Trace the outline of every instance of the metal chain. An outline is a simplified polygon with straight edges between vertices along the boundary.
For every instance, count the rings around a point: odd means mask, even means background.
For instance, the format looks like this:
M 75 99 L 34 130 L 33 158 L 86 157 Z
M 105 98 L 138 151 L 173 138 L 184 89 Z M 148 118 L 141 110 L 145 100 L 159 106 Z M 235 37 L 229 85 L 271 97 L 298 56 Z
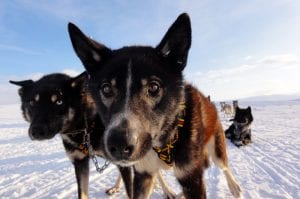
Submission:
M 91 157 L 94 164 L 96 168 L 96 171 L 100 174 L 102 174 L 105 169 L 107 169 L 110 164 L 110 162 L 106 160 L 104 164 L 100 167 L 97 159 L 95 155 L 92 155 Z
M 90 134 L 88 132 L 88 124 L 87 117 L 85 114 L 85 127 L 84 138 L 83 142 L 86 147 L 87 147 L 89 156 L 92 160 L 96 168 L 96 171 L 100 174 L 102 174 L 105 169 L 107 169 L 110 164 L 110 162 L 106 160 L 104 164 L 100 167 L 97 159 L 93 152 L 92 145 L 90 145 Z

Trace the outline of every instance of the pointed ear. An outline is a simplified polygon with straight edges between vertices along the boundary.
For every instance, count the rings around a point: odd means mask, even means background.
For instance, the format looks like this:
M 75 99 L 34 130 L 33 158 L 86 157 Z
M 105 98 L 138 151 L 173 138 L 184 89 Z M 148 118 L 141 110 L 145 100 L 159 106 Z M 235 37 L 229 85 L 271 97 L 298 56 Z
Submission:
M 77 76 L 73 78 L 72 77 L 70 81 L 70 85 L 73 89 L 74 88 L 82 87 L 84 83 L 87 78 L 87 74 L 88 73 L 84 72 L 82 73 Z
M 34 81 L 32 80 L 28 80 L 18 81 L 14 81 L 10 80 L 9 83 L 19 86 L 24 87 L 29 87 L 34 84 Z
M 111 50 L 106 47 L 103 45 L 87 37 L 78 27 L 71 23 L 68 24 L 68 29 L 71 41 L 74 49 L 77 55 L 81 60 L 88 73 L 89 73 L 95 70 L 101 62 L 102 62 L 111 54 Z
M 164 57 L 168 58 L 171 62 L 172 66 L 176 66 L 176 70 L 177 69 L 181 71 L 183 70 L 186 64 L 188 56 L 188 52 L 190 48 L 191 44 L 191 23 L 188 14 L 184 13 L 183 12 L 176 20 L 169 29 L 160 43 L 156 48 L 160 54 Z
M 20 95 L 22 98 L 24 91 L 25 90 L 31 87 L 32 85 L 33 87 L 34 81 L 32 80 L 28 80 L 18 81 L 14 81 L 10 80 L 9 83 L 22 87 L 18 90 L 19 97 Z
M 251 112 L 251 108 L 252 107 L 248 106 L 247 110 L 250 114 Z

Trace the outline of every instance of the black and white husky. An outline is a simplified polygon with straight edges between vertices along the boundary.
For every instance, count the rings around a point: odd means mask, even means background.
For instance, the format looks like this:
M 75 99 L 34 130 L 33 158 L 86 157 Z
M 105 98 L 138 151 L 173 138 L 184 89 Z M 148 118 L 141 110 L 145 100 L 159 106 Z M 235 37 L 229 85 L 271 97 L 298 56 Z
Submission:
M 235 115 L 233 119 L 230 120 L 233 121 L 233 122 L 225 132 L 226 137 L 231 140 L 231 142 L 237 146 L 238 147 L 245 145 L 246 145 L 252 142 L 251 135 L 251 125 L 253 121 L 253 118 L 250 106 L 244 109 L 237 106 L 235 111 Z
M 115 50 L 110 49 L 86 36 L 73 24 L 69 23 L 69 32 L 74 49 L 84 65 L 89 75 L 88 87 L 91 94 L 96 103 L 97 110 L 105 127 L 104 136 L 104 153 L 108 159 L 118 165 L 134 167 L 133 198 L 148 199 L 153 186 L 153 181 L 159 170 L 173 166 L 175 175 L 182 188 L 183 194 L 186 199 L 205 198 L 206 194 L 203 172 L 208 165 L 208 158 L 212 157 L 213 161 L 224 171 L 231 193 L 236 197 L 241 197 L 241 189 L 229 169 L 227 160 L 225 136 L 214 105 L 201 93 L 195 87 L 184 83 L 182 72 L 186 65 L 189 49 L 191 45 L 191 26 L 188 14 L 181 14 L 170 28 L 160 43 L 155 48 L 146 46 L 130 46 Z

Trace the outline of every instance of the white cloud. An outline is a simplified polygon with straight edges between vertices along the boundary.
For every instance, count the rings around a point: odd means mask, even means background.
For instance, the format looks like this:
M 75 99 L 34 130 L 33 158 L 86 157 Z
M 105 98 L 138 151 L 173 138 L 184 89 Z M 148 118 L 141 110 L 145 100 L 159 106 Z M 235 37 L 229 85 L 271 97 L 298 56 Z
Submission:
M 247 56 L 243 59 L 248 60 L 250 60 L 254 57 L 250 56 Z
M 299 77 L 300 71 L 300 56 L 293 54 L 281 54 L 279 55 L 274 55 L 256 59 L 245 60 L 245 64 L 230 68 L 225 68 L 192 74 L 186 74 L 186 79 L 195 85 L 207 95 L 211 95 L 213 100 L 237 99 L 247 97 L 260 95 L 277 94 L 290 94 L 300 92 L 300 81 Z M 8 83 L 8 80 L 19 80 L 30 79 L 37 80 L 45 74 L 40 73 L 36 73 L 23 76 L 18 76 L 0 77 L 0 93 L 5 94 L 5 97 L 0 98 L 0 104 L 10 104 L 19 102 L 19 98 L 17 95 L 17 87 Z M 80 75 L 80 71 L 68 68 L 67 68 L 61 72 L 72 76 Z
M 299 77 L 300 71 L 300 56 L 289 54 L 283 54 L 281 55 L 276 55 L 265 57 L 254 62 L 251 58 L 251 62 L 246 60 L 244 65 L 237 66 L 232 68 L 213 70 L 203 73 L 191 74 L 187 74 L 187 79 L 193 83 L 207 95 L 211 95 L 212 99 L 217 100 L 235 99 L 259 95 L 278 94 L 288 94 L 295 93 L 300 91 L 300 81 Z
M 274 55 L 266 57 L 265 57 L 259 61 L 259 63 L 270 64 L 280 64 L 280 63 L 285 65 L 296 64 L 300 64 L 300 60 L 299 56 L 297 56 L 293 54 L 283 54 L 279 55 Z
M 40 55 L 44 53 L 42 52 L 40 52 L 29 49 L 14 45 L 8 44 L 0 44 L 0 50 L 11 51 L 20 52 L 25 54 L 36 55 Z
M 78 71 L 73 69 L 65 69 L 61 72 L 68 75 L 72 77 L 74 77 L 80 74 L 81 72 Z

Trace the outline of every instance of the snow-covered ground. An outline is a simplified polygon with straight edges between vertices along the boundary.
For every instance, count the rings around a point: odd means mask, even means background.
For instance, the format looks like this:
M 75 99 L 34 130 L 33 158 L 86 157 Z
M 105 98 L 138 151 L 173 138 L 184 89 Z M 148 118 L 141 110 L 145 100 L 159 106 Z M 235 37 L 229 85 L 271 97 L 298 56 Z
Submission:
M 277 102 L 241 104 L 241 106 L 252 105 L 254 120 L 252 127 L 253 144 L 239 149 L 234 146 L 228 141 L 228 154 L 231 167 L 243 190 L 244 198 L 300 198 L 300 101 L 291 101 L 289 102 Z M 77 190 L 73 166 L 66 156 L 59 135 L 52 140 L 40 142 L 30 140 L 27 133 L 28 124 L 22 118 L 19 105 L 0 105 L 0 198 L 77 198 Z M 103 174 L 97 174 L 94 167 L 91 163 L 90 187 L 89 198 L 125 198 L 124 190 L 110 197 L 105 194 L 105 190 L 113 185 L 118 173 L 114 166 L 110 166 Z M 222 173 L 217 167 L 213 166 L 206 170 L 207 198 L 232 198 Z M 167 181 L 177 193 L 181 190 L 171 171 L 163 173 Z M 162 190 L 157 184 L 150 198 L 162 198 Z M 220 113 L 225 130 L 230 123 Z

